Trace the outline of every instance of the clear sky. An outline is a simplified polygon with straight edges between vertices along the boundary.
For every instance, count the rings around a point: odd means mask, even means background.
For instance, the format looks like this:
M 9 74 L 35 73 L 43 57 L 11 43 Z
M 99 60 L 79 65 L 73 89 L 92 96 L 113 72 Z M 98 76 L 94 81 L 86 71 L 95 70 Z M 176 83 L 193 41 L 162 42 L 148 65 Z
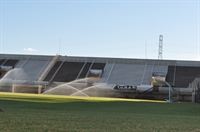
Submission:
M 102 57 L 129 58 L 158 59 L 159 41 L 159 35 L 163 35 L 163 59 L 184 60 L 200 60 L 200 49 L 199 32 L 200 28 L 199 13 L 200 0 L 131 0 L 0 0 L 0 7 L 1 15 L 0 20 L 0 52 L 7 54 L 23 54 L 46 55 L 54 55 L 58 54 L 70 56 L 85 56 Z

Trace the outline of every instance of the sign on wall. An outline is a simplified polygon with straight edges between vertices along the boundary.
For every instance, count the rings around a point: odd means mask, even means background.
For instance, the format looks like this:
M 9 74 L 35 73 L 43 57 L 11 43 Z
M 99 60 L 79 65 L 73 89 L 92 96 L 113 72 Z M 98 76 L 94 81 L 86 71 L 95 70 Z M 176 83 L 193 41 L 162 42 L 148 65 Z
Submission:
M 153 75 L 151 76 L 158 77 L 158 76 L 161 77 L 166 77 L 167 74 L 164 72 L 153 72 Z
M 4 66 L 0 65 L 0 70 L 10 70 L 14 67 L 10 66 Z
M 113 88 L 119 90 L 136 90 L 137 88 L 137 86 L 125 85 L 117 85 Z

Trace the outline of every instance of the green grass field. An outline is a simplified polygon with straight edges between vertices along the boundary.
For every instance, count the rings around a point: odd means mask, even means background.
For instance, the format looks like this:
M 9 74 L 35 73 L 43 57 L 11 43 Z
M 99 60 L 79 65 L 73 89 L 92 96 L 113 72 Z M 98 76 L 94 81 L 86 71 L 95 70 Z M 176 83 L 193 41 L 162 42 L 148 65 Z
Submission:
M 200 104 L 188 103 L 167 103 L 161 101 L 157 102 L 141 100 L 121 99 L 107 98 L 82 97 L 64 96 L 39 95 L 26 94 L 0 93 L 0 108 L 4 108 L 4 112 L 0 112 L 0 131 L 3 132 L 149 132 L 200 132 Z

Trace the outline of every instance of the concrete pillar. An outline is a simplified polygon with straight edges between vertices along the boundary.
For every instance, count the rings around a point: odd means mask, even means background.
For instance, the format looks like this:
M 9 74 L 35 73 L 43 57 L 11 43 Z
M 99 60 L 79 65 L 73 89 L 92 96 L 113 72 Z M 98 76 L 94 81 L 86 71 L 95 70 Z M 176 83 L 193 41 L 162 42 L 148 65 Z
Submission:
M 12 93 L 14 93 L 15 85 L 14 83 L 12 86 Z
M 194 103 L 195 103 L 195 92 L 192 92 L 191 102 Z
M 40 84 L 38 87 L 38 94 L 41 94 L 42 86 Z

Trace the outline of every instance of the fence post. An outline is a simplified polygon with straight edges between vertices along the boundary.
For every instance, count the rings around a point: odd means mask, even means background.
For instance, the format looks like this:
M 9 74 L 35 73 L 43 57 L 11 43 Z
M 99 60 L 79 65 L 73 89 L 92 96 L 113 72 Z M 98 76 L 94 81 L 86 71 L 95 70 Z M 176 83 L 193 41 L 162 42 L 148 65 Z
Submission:
M 198 82 L 197 93 L 197 103 L 200 103 L 200 82 Z

